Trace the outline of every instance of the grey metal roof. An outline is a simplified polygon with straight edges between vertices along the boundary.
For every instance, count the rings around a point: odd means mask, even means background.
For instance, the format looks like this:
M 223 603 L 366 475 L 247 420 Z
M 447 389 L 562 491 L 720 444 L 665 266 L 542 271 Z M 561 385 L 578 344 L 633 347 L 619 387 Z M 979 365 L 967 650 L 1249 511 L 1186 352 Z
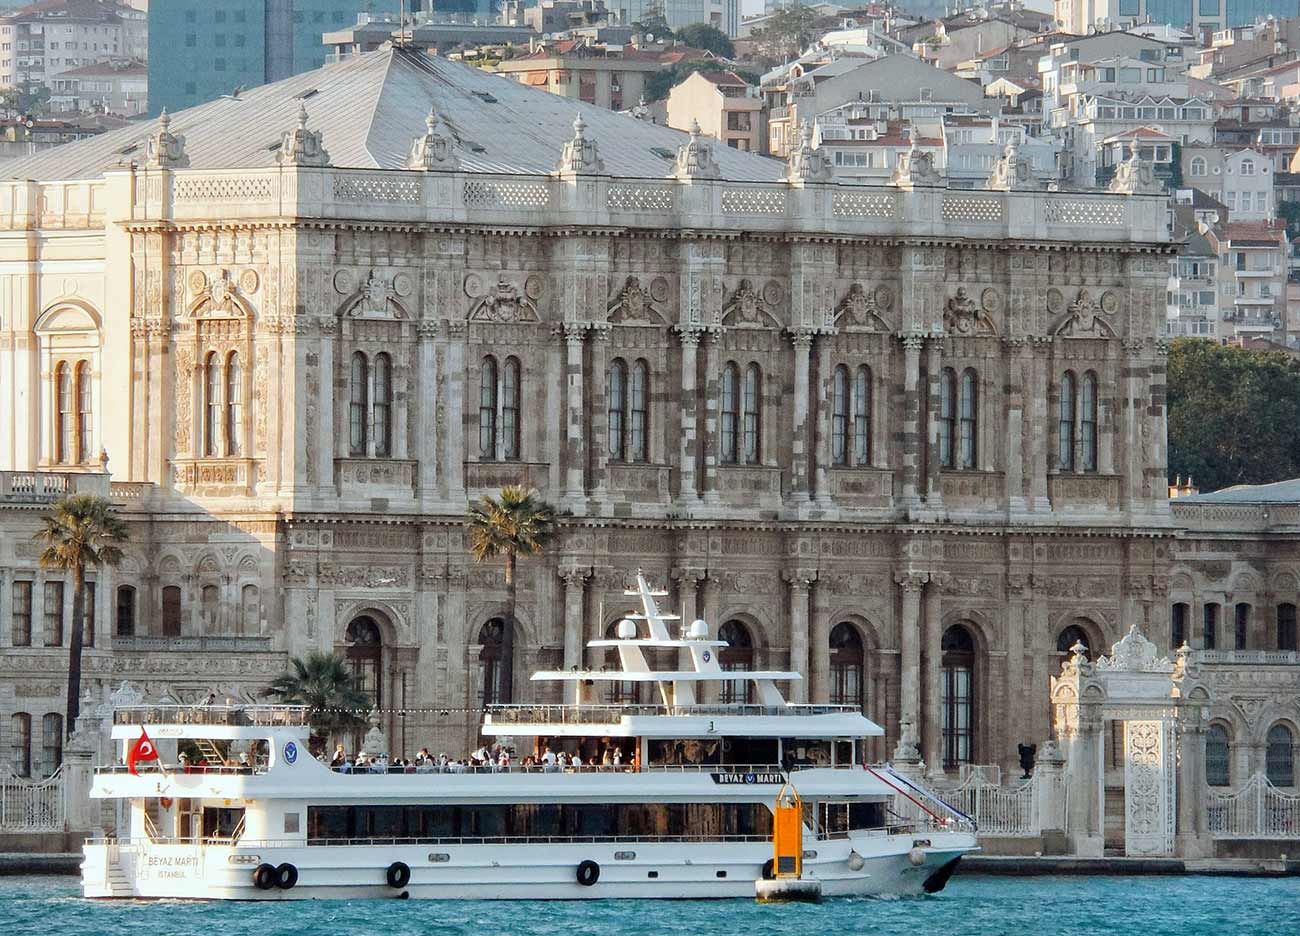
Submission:
M 309 129 L 320 131 L 332 165 L 343 168 L 404 169 L 413 139 L 425 133 L 425 119 L 432 105 L 457 137 L 457 153 L 463 171 L 534 174 L 553 172 L 579 112 L 587 123 L 586 138 L 596 140 L 608 174 L 620 177 L 664 177 L 672 173 L 672 158 L 687 134 L 546 92 L 473 67 L 410 49 L 385 48 L 241 93 L 237 99 L 226 97 L 171 115 L 171 133 L 184 136 L 191 169 L 232 169 L 276 166 L 276 149 L 283 133 L 295 127 L 300 104 L 307 108 Z M 5 164 L 3 172 L 7 178 L 43 180 L 88 179 L 144 159 L 145 140 L 158 130 L 157 120 L 134 125 Z M 781 162 L 714 142 L 713 151 L 724 179 L 739 181 L 773 181 L 783 177 Z
M 1258 485 L 1238 485 L 1207 493 L 1178 498 L 1176 503 L 1203 504 L 1265 504 L 1300 503 L 1300 479 L 1290 479 L 1282 481 Z

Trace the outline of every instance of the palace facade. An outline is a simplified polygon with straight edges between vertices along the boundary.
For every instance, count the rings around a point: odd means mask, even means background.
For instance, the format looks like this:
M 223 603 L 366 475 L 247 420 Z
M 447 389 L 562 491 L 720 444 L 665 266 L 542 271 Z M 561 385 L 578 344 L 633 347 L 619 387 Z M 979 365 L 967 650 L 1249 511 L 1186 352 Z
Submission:
M 639 567 L 687 621 L 701 615 L 728 643 L 723 666 L 802 670 L 792 699 L 859 704 L 887 729 L 873 756 L 921 757 L 933 770 L 977 763 L 1018 770 L 1018 746 L 1050 735 L 1049 681 L 1078 640 L 1097 653 L 1136 625 L 1164 647 L 1181 612 L 1188 641 L 1221 564 L 1225 622 L 1248 593 L 1247 647 L 1276 645 L 1275 609 L 1296 602 L 1298 561 L 1269 573 L 1232 545 L 1182 539 L 1167 497 L 1162 320 L 1170 244 L 1163 201 L 1135 156 L 1110 192 L 1042 192 L 1007 153 L 985 190 L 949 190 L 921 156 L 906 161 L 889 186 L 837 186 L 808 143 L 783 163 L 555 97 L 442 59 L 388 49 L 19 162 L 0 194 L 0 754 L 18 768 L 57 763 L 71 590 L 39 568 L 30 534 L 48 500 L 67 489 L 107 492 L 132 525 L 127 562 L 96 574 L 85 683 L 97 699 L 126 679 L 156 698 L 255 697 L 292 656 L 317 648 L 347 655 L 384 714 L 382 726 L 395 747 L 466 749 L 485 701 L 539 701 L 532 669 L 603 665 L 583 649 L 629 610 L 623 590 Z M 462 524 L 467 501 L 511 483 L 530 485 L 570 513 L 548 554 L 521 562 L 513 666 L 504 665 L 502 569 L 472 562 Z M 635 687 L 615 686 L 611 701 L 635 701 Z

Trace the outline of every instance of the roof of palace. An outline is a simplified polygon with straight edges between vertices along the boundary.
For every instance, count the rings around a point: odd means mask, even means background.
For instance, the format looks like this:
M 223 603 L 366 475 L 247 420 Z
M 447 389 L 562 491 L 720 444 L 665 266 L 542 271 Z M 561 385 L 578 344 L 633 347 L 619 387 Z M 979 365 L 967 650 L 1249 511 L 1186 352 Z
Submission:
M 574 117 L 580 113 L 586 124 L 585 138 L 596 141 L 608 175 L 657 179 L 671 175 L 676 149 L 689 138 L 685 133 L 525 86 L 519 82 L 417 50 L 387 47 L 172 114 L 170 132 L 184 138 L 191 169 L 249 169 L 275 166 L 282 135 L 297 125 L 299 109 L 307 108 L 309 130 L 320 132 L 332 166 L 343 168 L 405 169 L 413 141 L 426 132 L 426 119 L 432 107 L 454 134 L 461 171 L 533 174 L 554 172 L 566 142 L 574 136 Z M 145 161 L 146 140 L 160 129 L 155 119 L 8 163 L 2 176 L 16 179 L 63 180 L 97 178 L 109 171 Z M 783 177 L 784 164 L 771 158 L 712 143 L 721 178 L 736 181 L 775 181 Z
M 1179 503 L 1224 504 L 1272 504 L 1300 502 L 1300 479 L 1290 479 L 1272 483 L 1255 485 L 1236 485 L 1216 491 L 1178 498 Z

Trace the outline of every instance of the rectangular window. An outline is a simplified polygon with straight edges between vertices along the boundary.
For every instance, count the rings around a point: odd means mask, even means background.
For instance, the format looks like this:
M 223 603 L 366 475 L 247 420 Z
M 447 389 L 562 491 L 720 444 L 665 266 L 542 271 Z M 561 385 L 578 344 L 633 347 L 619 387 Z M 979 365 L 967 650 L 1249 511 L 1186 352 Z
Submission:
M 182 611 L 181 590 L 179 586 L 165 586 L 162 593 L 162 635 L 166 637 L 180 636 Z
M 130 637 L 135 635 L 135 605 L 136 593 L 134 588 L 130 586 L 120 586 L 117 591 L 115 622 L 115 635 L 122 637 Z
M 48 647 L 63 646 L 63 631 L 64 583 L 60 581 L 44 583 L 44 599 L 43 603 L 44 619 L 44 645 Z
M 1235 640 L 1235 650 L 1247 650 L 1250 606 L 1244 603 L 1238 603 L 1235 608 L 1234 634 Z
M 32 638 L 31 627 L 32 605 L 32 581 L 13 581 L 12 596 L 11 645 L 16 646 L 30 646 Z
M 1296 605 L 1285 602 L 1277 607 L 1277 649 L 1284 651 L 1297 651 L 1297 622 Z
M 1219 604 L 1209 603 L 1203 607 L 1203 649 L 1208 650 L 1217 649 L 1217 636 L 1219 613 Z
M 97 591 L 95 582 L 86 582 L 84 594 L 84 613 L 83 646 L 92 649 L 95 645 L 95 610 Z

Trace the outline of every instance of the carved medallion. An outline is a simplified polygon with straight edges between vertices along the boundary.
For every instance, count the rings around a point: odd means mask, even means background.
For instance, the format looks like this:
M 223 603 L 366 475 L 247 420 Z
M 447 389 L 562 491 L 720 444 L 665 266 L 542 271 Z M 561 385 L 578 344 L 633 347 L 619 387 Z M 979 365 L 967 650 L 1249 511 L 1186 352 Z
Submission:
M 259 276 L 255 270 L 251 269 L 246 269 L 241 272 L 239 280 L 239 286 L 242 292 L 246 294 L 251 294 L 256 292 L 260 284 Z
M 357 286 L 356 279 L 352 271 L 345 269 L 340 269 L 335 274 L 333 278 L 333 283 L 335 291 L 342 295 L 349 295 L 356 291 Z

